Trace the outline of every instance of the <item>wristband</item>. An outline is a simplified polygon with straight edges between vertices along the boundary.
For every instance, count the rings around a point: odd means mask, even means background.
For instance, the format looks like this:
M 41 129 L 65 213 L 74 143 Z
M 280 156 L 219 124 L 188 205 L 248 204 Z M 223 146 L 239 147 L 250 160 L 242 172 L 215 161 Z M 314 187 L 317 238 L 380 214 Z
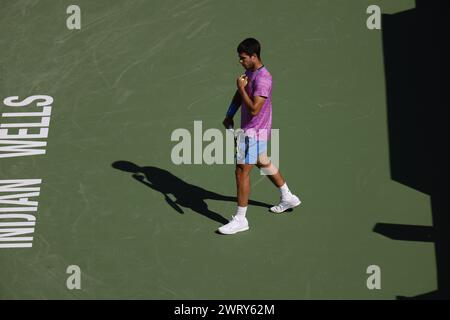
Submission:
M 226 114 L 226 117 L 233 118 L 239 108 L 240 107 L 232 102 L 229 107 Z

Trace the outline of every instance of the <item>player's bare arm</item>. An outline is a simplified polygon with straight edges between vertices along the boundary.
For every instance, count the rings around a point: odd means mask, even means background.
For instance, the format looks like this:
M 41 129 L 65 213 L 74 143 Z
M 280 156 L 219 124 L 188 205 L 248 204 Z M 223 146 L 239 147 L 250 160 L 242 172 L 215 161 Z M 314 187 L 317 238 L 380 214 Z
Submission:
M 248 95 L 245 89 L 245 86 L 247 82 L 246 80 L 242 81 L 243 77 L 242 76 L 237 79 L 237 81 L 238 91 L 242 98 L 242 99 L 249 111 L 252 116 L 256 116 L 260 111 L 265 102 L 266 98 L 266 97 L 259 96 L 255 96 L 252 100 Z

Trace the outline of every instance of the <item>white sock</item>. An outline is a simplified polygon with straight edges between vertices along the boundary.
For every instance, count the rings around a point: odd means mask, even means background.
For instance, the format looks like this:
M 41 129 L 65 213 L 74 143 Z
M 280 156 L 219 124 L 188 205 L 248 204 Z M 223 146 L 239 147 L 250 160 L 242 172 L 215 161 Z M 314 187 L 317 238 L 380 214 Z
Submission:
M 236 217 L 242 219 L 244 219 L 246 216 L 247 207 L 242 207 L 238 206 L 237 208 Z
M 280 192 L 282 198 L 284 198 L 289 195 L 291 194 L 291 193 L 287 185 L 287 183 L 283 183 L 285 184 L 279 188 Z

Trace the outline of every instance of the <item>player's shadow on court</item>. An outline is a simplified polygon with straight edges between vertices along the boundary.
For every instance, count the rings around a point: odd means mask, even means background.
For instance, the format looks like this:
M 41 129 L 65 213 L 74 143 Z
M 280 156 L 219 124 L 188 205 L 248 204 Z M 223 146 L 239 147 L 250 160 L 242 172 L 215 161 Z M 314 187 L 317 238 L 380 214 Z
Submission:
M 184 214 L 182 207 L 190 209 L 210 219 L 223 224 L 229 221 L 219 214 L 210 210 L 205 200 L 208 199 L 234 202 L 238 201 L 236 197 L 222 195 L 209 191 L 197 186 L 188 183 L 177 177 L 168 171 L 157 167 L 149 166 L 141 167 L 129 161 L 117 161 L 112 164 L 113 168 L 131 173 L 133 178 L 156 191 L 163 194 L 166 202 L 176 211 L 181 214 Z M 259 206 L 267 208 L 271 208 L 271 205 L 257 201 L 249 200 L 249 205 Z M 172 200 L 169 194 L 173 195 L 176 200 Z

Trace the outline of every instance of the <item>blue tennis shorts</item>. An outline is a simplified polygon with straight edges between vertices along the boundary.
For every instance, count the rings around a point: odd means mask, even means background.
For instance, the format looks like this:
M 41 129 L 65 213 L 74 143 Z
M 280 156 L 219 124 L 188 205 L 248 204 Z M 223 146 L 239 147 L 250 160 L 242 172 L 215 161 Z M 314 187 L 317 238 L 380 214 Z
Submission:
M 258 140 L 254 138 L 247 136 L 242 136 L 237 138 L 236 145 L 236 160 L 237 164 L 257 164 L 258 158 L 262 155 L 267 155 L 267 141 Z

